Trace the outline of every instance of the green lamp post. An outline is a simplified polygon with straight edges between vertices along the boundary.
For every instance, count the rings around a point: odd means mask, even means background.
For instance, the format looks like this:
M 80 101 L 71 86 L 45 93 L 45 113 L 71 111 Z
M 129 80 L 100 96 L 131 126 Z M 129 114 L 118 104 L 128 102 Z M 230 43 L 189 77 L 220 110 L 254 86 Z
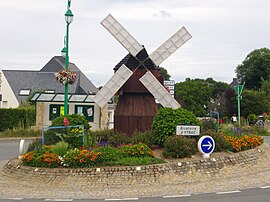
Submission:
M 69 64 L 69 30 L 69 25 L 72 23 L 74 14 L 73 16 L 71 9 L 70 11 L 71 0 L 68 0 L 68 3 L 67 10 L 65 14 L 66 28 L 65 45 L 61 52 L 62 56 L 65 57 L 65 68 L 67 71 Z M 64 115 L 67 115 L 68 113 L 68 83 L 65 83 L 65 87 L 64 104 Z
M 238 103 L 238 121 L 239 127 L 241 127 L 241 123 L 240 118 L 241 118 L 240 113 L 240 108 L 241 110 L 240 105 L 240 101 L 242 98 L 241 94 L 243 89 L 243 86 L 245 85 L 236 85 L 238 86 L 234 86 L 234 88 L 237 94 L 237 98 L 236 96 Z

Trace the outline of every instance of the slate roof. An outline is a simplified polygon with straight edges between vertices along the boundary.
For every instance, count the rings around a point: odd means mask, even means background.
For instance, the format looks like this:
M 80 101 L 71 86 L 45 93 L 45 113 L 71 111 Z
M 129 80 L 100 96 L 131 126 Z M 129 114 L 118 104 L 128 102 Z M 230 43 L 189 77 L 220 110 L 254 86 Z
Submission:
M 229 85 L 230 87 L 234 89 L 234 85 L 235 86 L 239 85 L 239 83 L 237 78 L 233 78 L 233 80 Z
M 115 71 L 119 69 L 122 64 L 125 64 L 128 68 L 132 70 L 138 67 L 139 65 L 139 68 L 142 68 L 143 66 L 149 69 L 157 69 L 157 67 L 152 61 L 149 57 L 148 59 L 149 56 L 145 48 L 141 50 L 136 56 L 139 60 L 138 62 L 138 60 L 130 54 L 130 53 L 123 58 L 115 67 L 114 69 Z M 139 61 L 141 61 L 142 62 L 141 65 Z M 144 61 L 145 60 L 147 61 Z
M 65 61 L 63 57 L 59 56 L 54 56 L 40 71 L 18 70 L 2 70 L 18 101 L 26 101 L 28 96 L 23 96 L 19 95 L 20 90 L 25 89 L 23 90 L 30 89 L 32 92 L 36 90 L 53 90 L 57 93 L 64 93 L 64 85 L 59 84 L 54 77 L 54 73 L 58 72 L 65 67 Z M 69 85 L 69 93 L 78 94 L 82 94 L 97 93 L 98 89 L 94 85 L 79 69 L 75 64 L 71 63 L 70 64 L 69 68 L 77 73 L 78 77 L 73 85 Z

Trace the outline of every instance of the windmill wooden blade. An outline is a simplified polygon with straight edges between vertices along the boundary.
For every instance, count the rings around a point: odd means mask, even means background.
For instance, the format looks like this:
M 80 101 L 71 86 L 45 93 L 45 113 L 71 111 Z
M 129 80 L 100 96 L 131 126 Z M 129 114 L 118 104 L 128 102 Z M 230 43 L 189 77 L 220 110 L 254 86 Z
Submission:
M 190 33 L 187 31 L 185 27 L 183 27 L 179 30 L 165 42 L 155 51 L 149 56 L 154 63 L 158 66 L 173 53 L 179 48 L 192 37 Z
M 143 85 L 147 88 L 152 95 L 156 98 L 158 102 L 160 102 L 163 107 L 167 107 L 175 109 L 176 109 L 182 106 L 168 93 L 168 92 L 161 84 L 156 78 L 149 70 L 146 74 L 139 79 Z
M 135 57 L 143 48 L 138 42 L 122 25 L 110 14 L 101 22 L 101 23 L 126 49 L 130 53 Z
M 133 73 L 131 70 L 124 65 L 122 65 L 115 73 L 111 79 L 106 83 L 96 95 L 93 100 L 95 102 L 102 108 L 124 84 L 131 76 Z

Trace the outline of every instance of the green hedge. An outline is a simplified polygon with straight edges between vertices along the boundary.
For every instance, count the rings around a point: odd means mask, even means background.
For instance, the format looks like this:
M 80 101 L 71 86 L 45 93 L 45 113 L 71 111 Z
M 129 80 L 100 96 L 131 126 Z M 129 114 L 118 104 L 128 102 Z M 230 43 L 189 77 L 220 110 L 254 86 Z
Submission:
M 25 128 L 29 128 L 27 127 L 35 125 L 35 109 L 31 108 L 12 108 L 8 109 L 0 109 L 0 131 L 3 131 L 7 129 L 11 129 L 20 127 Z

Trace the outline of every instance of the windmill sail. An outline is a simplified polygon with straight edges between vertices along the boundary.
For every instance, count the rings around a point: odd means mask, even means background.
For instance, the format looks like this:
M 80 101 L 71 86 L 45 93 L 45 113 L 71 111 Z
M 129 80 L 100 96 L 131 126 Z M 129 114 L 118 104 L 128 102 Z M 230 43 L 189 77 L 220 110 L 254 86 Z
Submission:
M 183 27 L 179 30 L 165 42 L 155 51 L 149 56 L 154 63 L 158 66 L 173 53 L 179 48 L 192 37 L 190 33 L 187 31 L 185 27 Z
M 123 26 L 110 14 L 100 23 L 120 42 L 123 46 L 123 47 L 135 57 L 143 48 L 139 43 Z
M 175 109 L 176 109 L 182 106 L 168 93 L 168 92 L 161 84 L 156 78 L 149 70 L 146 74 L 139 79 L 141 82 L 149 91 L 157 100 L 163 107 L 167 107 Z
M 133 73 L 131 70 L 124 65 L 122 65 L 115 73 L 112 77 L 101 89 L 94 98 L 93 101 L 95 102 L 102 108 L 124 84 L 131 76 Z

